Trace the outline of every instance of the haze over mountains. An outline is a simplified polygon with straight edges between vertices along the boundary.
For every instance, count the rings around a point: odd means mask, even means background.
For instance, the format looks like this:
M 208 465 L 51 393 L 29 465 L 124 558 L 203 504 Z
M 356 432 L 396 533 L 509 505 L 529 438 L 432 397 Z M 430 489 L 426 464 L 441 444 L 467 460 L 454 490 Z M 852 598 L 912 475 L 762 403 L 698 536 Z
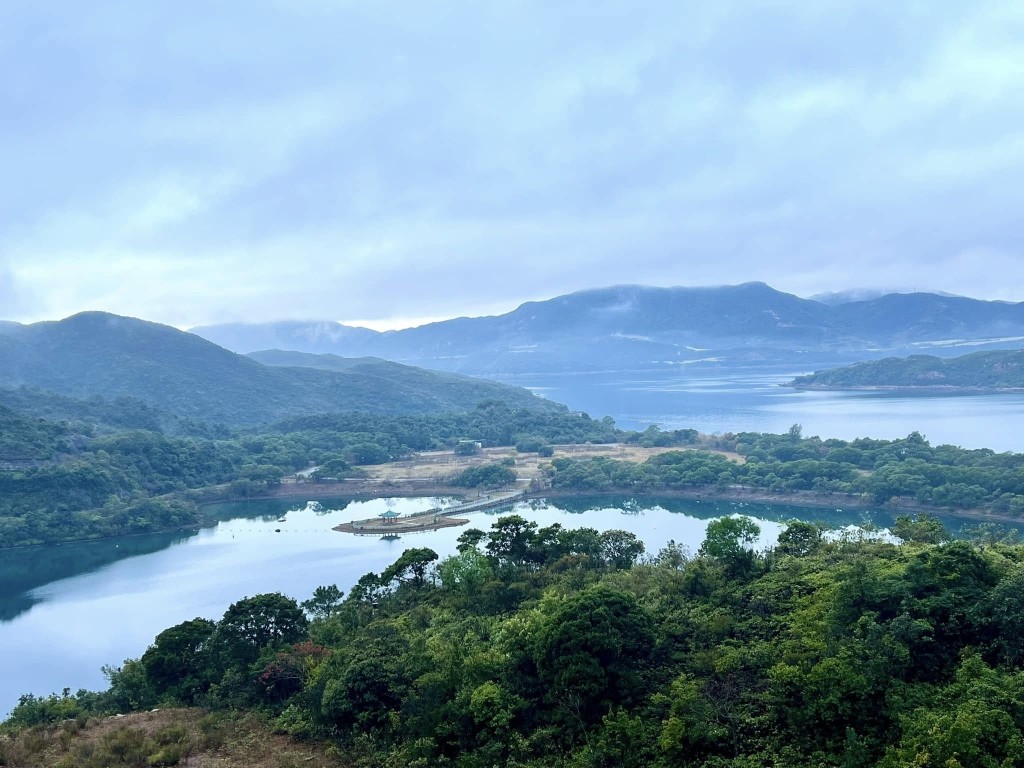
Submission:
M 843 360 L 928 349 L 938 354 L 954 354 L 968 348 L 1016 346 L 1024 339 L 1024 305 L 929 293 L 891 294 L 854 302 L 837 293 L 818 301 L 780 292 L 761 282 L 733 286 L 681 288 L 622 286 L 583 291 L 543 301 L 529 302 L 504 315 L 455 319 L 398 331 L 378 332 L 325 321 L 214 325 L 191 329 L 194 333 L 236 351 L 246 353 L 275 348 L 310 353 L 329 353 L 347 356 L 374 356 L 435 369 L 485 375 L 536 372 L 655 369 L 702 361 L 729 364 Z
M 331 370 L 269 366 L 229 351 L 195 335 L 155 323 L 98 312 L 85 312 L 60 321 L 0 326 L 0 387 L 30 387 L 78 398 L 101 396 L 105 398 L 132 397 L 173 416 L 236 424 L 256 424 L 298 415 L 355 410 L 396 414 L 469 410 L 482 400 L 497 398 L 515 405 L 545 408 L 555 407 L 524 389 L 454 374 L 426 371 L 380 360 L 361 360 L 335 364 Z

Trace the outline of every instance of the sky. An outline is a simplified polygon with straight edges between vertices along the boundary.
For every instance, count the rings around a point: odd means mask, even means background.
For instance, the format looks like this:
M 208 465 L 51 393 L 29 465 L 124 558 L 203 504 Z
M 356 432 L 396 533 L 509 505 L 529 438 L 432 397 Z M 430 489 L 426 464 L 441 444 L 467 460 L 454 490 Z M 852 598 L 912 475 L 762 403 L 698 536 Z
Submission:
M 349 2 L 345 0 L 148 0 L 142 4 L 107 0 L 4 0 L 0 6 L 0 318 L 28 322 L 94 308 L 177 325 L 293 318 L 356 321 L 386 329 L 446 317 L 505 312 L 524 302 L 611 284 L 712 285 L 761 280 L 798 296 L 854 288 L 938 290 L 986 298 L 1024 301 L 1024 8 L 1019 0 L 977 0 L 971 3 L 717 0 L 534 0 Z

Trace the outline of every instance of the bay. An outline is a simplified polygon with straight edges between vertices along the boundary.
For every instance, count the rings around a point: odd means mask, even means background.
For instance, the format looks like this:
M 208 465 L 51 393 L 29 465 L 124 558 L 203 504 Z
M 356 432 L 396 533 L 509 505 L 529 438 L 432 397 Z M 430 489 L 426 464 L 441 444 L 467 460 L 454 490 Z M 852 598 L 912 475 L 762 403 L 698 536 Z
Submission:
M 100 667 L 140 656 L 159 631 L 197 616 L 218 620 L 229 605 L 244 596 L 278 591 L 303 601 L 318 585 L 335 584 L 347 591 L 365 572 L 379 572 L 409 547 L 430 547 L 444 557 L 456 551 L 456 539 L 467 527 L 444 529 L 390 540 L 338 533 L 330 529 L 341 522 L 375 516 L 390 508 L 404 514 L 449 501 L 435 498 L 358 500 L 323 499 L 321 508 L 292 500 L 273 500 L 217 505 L 208 509 L 219 520 L 215 525 L 193 531 L 0 552 L 0 650 L 7 662 L 0 680 L 0 716 L 5 716 L 23 692 L 44 695 L 69 689 L 106 687 Z M 513 511 L 543 526 L 558 522 L 564 526 L 630 530 L 638 536 L 653 555 L 671 539 L 697 551 L 709 519 L 739 513 L 751 517 L 762 527 L 761 547 L 772 544 L 786 519 L 819 520 L 833 526 L 872 524 L 883 528 L 891 525 L 893 514 L 885 511 L 849 511 L 687 499 L 575 497 L 521 502 L 513 508 L 472 514 L 470 526 L 487 529 L 499 515 Z M 963 522 L 948 517 L 946 524 L 956 530 Z
M 804 435 L 850 440 L 859 437 L 898 439 L 918 430 L 934 445 L 947 444 L 1004 451 L 1024 452 L 1024 394 L 966 394 L 952 395 L 851 392 L 798 391 L 780 386 L 797 376 L 813 371 L 777 367 L 702 369 L 697 366 L 677 366 L 670 370 L 621 373 L 540 374 L 493 377 L 501 381 L 525 387 L 543 396 L 598 418 L 610 415 L 622 429 L 644 429 L 655 423 L 663 429 L 692 428 L 707 434 L 748 431 L 782 433 L 795 423 L 801 424 Z

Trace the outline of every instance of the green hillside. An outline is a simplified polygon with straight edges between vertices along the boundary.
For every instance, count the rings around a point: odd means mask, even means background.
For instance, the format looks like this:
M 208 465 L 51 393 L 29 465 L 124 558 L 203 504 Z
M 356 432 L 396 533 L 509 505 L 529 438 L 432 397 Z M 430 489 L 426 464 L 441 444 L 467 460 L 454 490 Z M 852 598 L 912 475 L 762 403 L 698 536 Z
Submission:
M 1024 607 L 1024 547 L 953 541 L 935 518 L 898 519 L 904 544 L 828 535 L 812 523 L 791 521 L 772 550 L 752 551 L 761 530 L 749 517 L 712 519 L 700 550 L 692 554 L 673 542 L 645 557 L 645 544 L 628 531 L 545 526 L 513 514 L 459 536 L 459 552 L 442 560 L 431 548 L 407 548 L 391 566 L 339 588 L 328 581 L 303 602 L 276 592 L 240 598 L 216 621 L 200 617 L 165 628 L 139 657 L 110 670 L 108 691 L 22 698 L 0 731 L 0 764 L 25 766 L 204 765 L 492 768 L 798 768 L 1007 768 L 1024 764 L 1024 654 L 1020 640 Z M 240 741 L 236 736 L 250 711 L 261 713 L 277 736 L 278 761 L 266 763 L 253 750 L 271 738 L 265 732 Z M 173 728 L 143 728 L 142 718 L 182 705 L 212 708 L 202 729 L 182 717 Z M 215 763 L 209 759 L 209 738 L 221 731 Z
M 305 414 L 344 411 L 387 413 L 425 413 L 466 410 L 483 400 L 498 399 L 517 407 L 556 408 L 524 389 L 450 374 L 442 374 L 379 361 L 361 361 L 344 370 L 318 370 L 306 367 L 272 367 L 228 351 L 194 335 L 154 323 L 102 313 L 84 313 L 63 320 L 5 329 L 0 336 L 0 387 L 30 386 L 74 397 L 136 398 L 156 408 L 179 417 L 233 424 L 257 424 Z
M 56 422 L 73 422 L 89 426 L 101 432 L 135 429 L 180 431 L 180 426 L 175 419 L 137 398 L 120 397 L 109 400 L 95 394 L 86 398 L 78 398 L 29 387 L 0 388 L 0 404 L 24 416 Z
M 925 388 L 979 390 L 1011 390 L 1024 389 L 1024 350 L 980 352 L 948 359 L 925 355 L 860 362 L 849 366 L 821 371 L 794 379 L 788 386 L 807 389 Z
M 69 431 L 62 425 L 26 417 L 0 404 L 0 463 L 48 459 L 62 444 L 62 439 Z

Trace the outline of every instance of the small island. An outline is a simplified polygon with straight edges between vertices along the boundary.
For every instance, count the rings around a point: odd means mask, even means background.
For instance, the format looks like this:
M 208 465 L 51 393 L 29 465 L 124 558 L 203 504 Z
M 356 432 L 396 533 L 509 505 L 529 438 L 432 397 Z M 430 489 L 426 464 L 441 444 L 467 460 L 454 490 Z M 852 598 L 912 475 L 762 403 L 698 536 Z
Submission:
M 861 362 L 848 366 L 824 370 L 796 378 L 782 386 L 805 390 L 862 390 L 926 392 L 940 394 L 987 393 L 1024 393 L 1024 350 L 1001 350 L 981 352 L 950 358 L 942 358 L 931 355 L 916 355 Z
M 463 525 L 469 522 L 467 519 L 454 516 L 513 504 L 526 496 L 526 488 L 506 489 L 492 493 L 483 494 L 472 500 L 448 507 L 437 507 L 403 516 L 393 510 L 389 509 L 379 515 L 377 519 L 372 518 L 344 523 L 334 527 L 335 531 L 365 535 L 394 534 L 404 532 L 419 532 Z

